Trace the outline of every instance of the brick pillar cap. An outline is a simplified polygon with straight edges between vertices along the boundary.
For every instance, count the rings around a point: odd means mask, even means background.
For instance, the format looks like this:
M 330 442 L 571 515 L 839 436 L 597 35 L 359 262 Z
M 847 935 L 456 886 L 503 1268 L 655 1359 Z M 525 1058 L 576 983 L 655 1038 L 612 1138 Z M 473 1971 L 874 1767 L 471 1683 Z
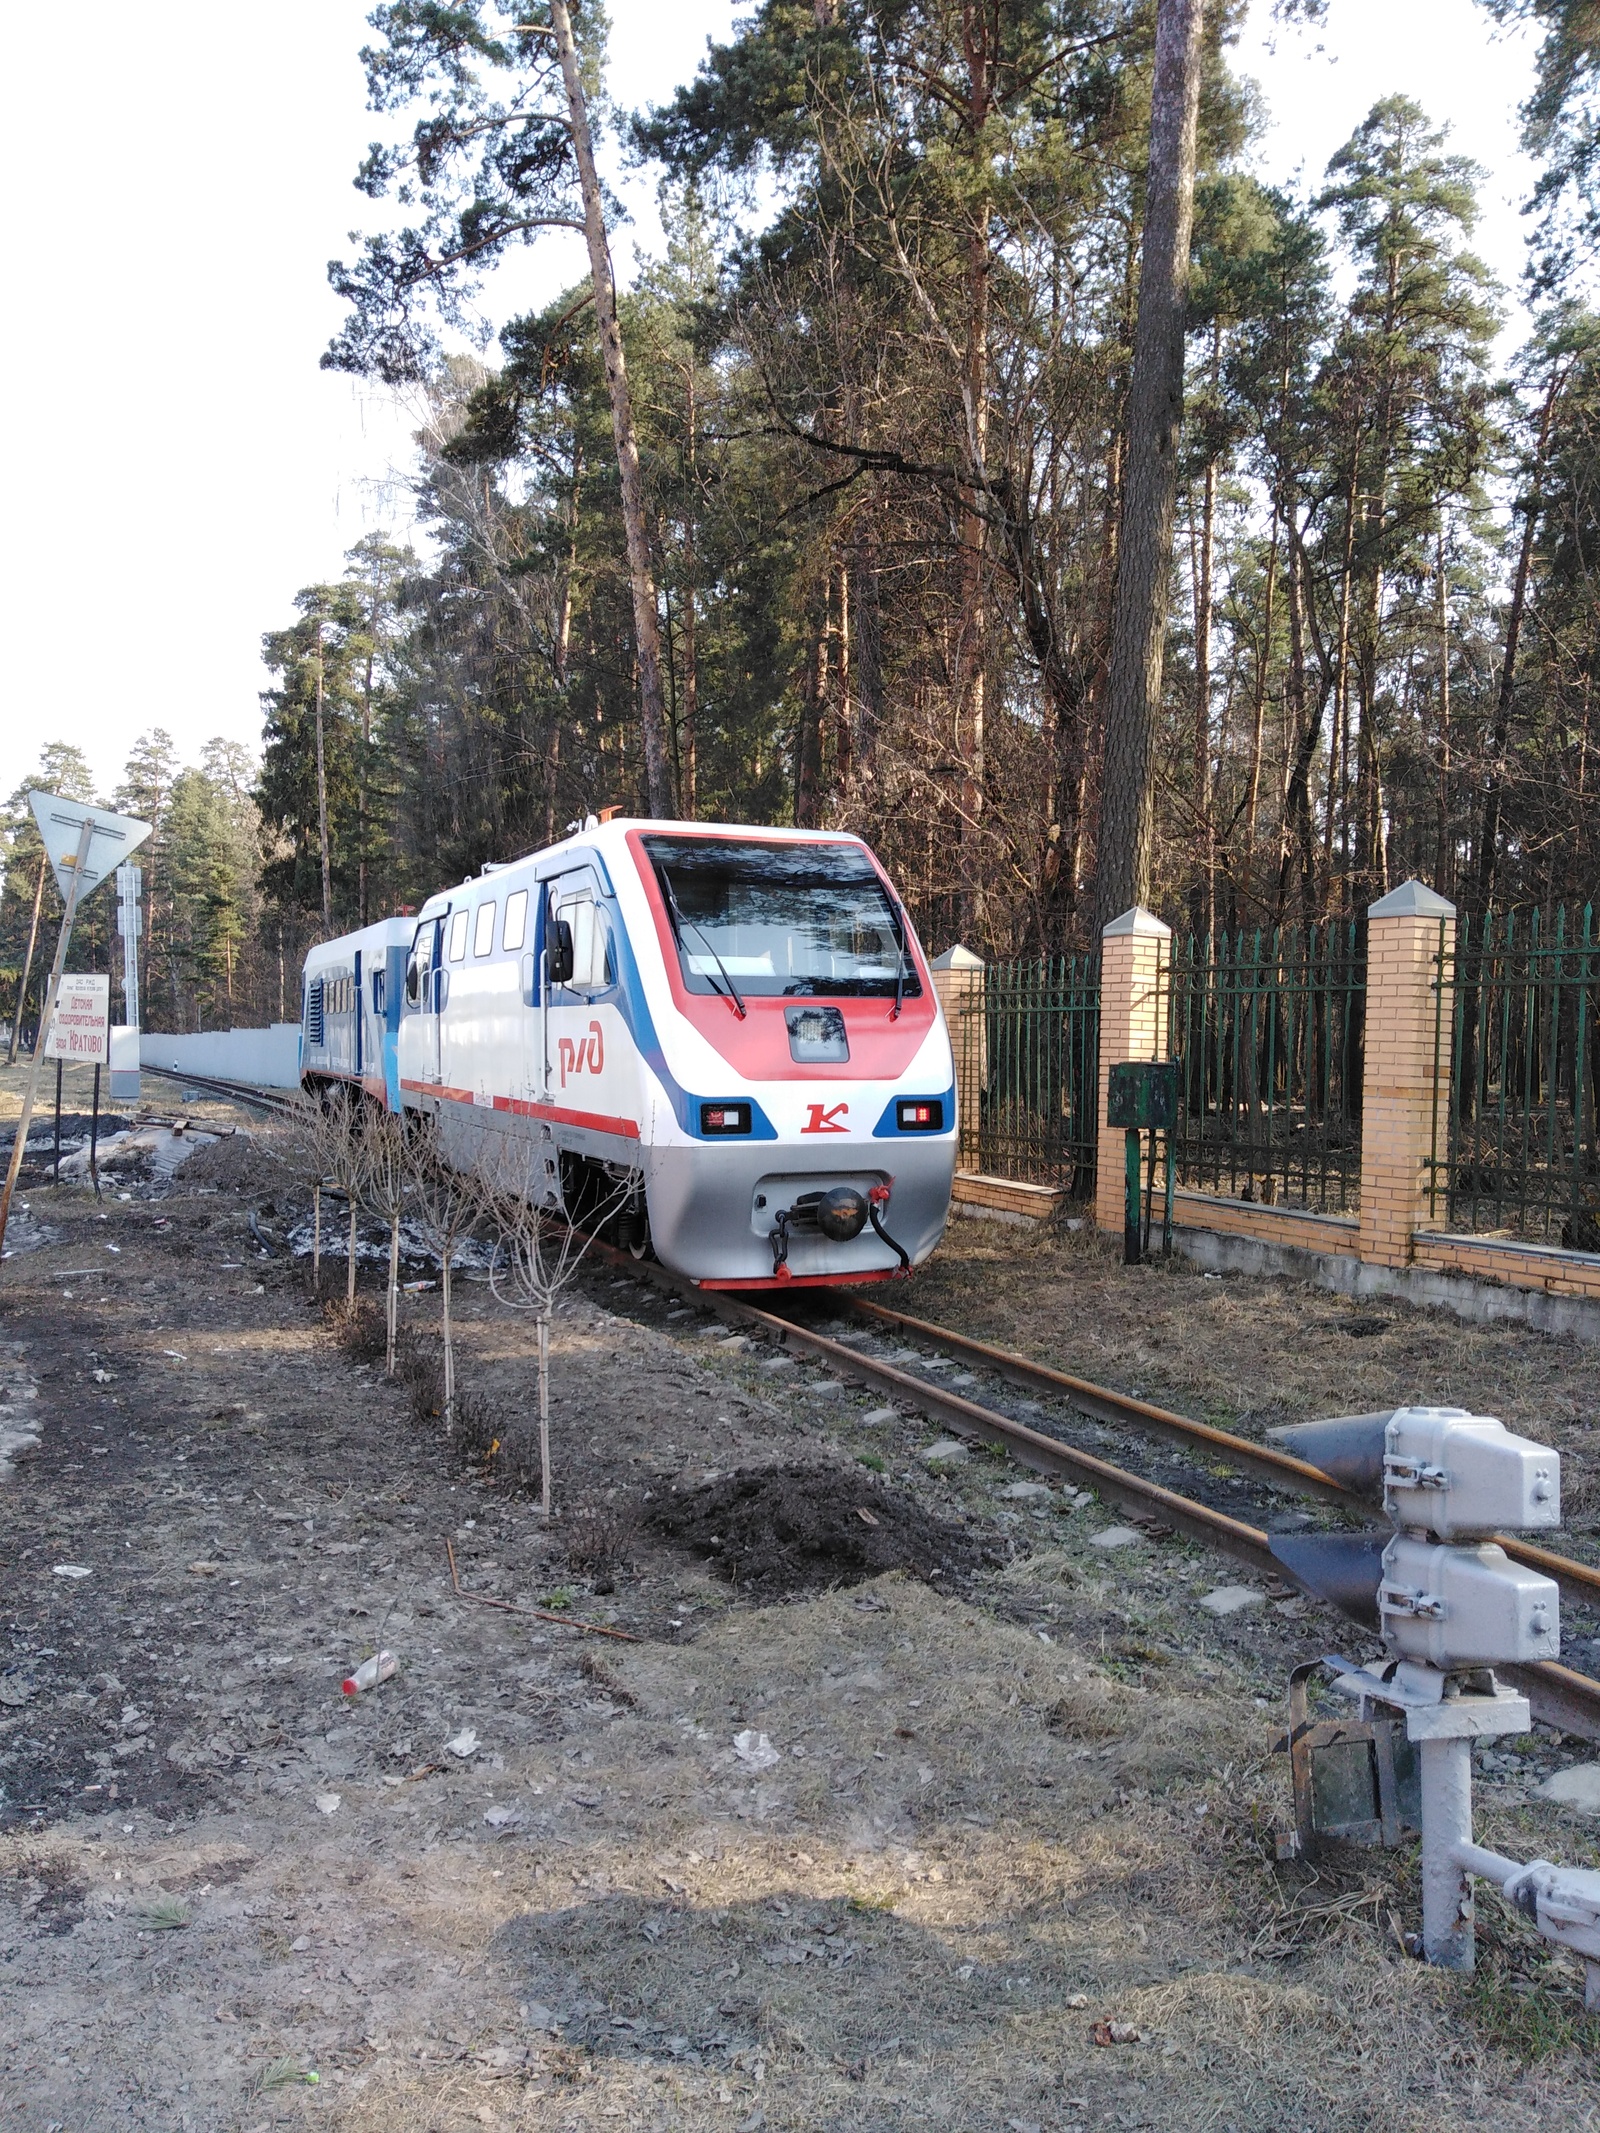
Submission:
M 932 961 L 930 968 L 935 972 L 982 969 L 986 967 L 984 960 L 958 942 Z
M 1405 916 L 1438 919 L 1449 919 L 1456 917 L 1456 906 L 1414 877 L 1369 906 L 1368 919 Z
M 1103 939 L 1133 935 L 1170 938 L 1172 929 L 1145 907 L 1135 906 L 1108 924 L 1103 930 Z

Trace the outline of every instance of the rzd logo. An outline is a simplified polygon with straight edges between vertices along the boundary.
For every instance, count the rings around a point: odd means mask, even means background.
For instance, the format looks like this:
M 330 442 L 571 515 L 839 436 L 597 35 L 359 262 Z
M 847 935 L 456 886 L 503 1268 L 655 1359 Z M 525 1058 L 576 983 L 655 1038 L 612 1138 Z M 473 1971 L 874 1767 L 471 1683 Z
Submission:
M 603 1036 L 602 1027 L 598 1020 L 591 1020 L 587 1036 L 576 1040 L 566 1037 L 559 1038 L 558 1049 L 561 1085 L 565 1088 L 569 1073 L 591 1072 L 597 1075 L 603 1071 Z
M 843 1122 L 848 1111 L 848 1102 L 841 1102 L 829 1107 L 813 1102 L 808 1107 L 807 1121 L 801 1129 L 802 1133 L 845 1133 L 849 1130 L 847 1125 Z

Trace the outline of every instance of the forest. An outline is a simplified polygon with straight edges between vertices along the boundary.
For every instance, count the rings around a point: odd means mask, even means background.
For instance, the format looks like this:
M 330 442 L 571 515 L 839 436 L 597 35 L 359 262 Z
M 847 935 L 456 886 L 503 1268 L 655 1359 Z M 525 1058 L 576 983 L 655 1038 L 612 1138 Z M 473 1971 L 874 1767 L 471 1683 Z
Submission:
M 1587 299 L 1600 199 L 1600 24 L 1587 0 L 1479 0 L 1483 16 L 1537 28 L 1539 64 L 1523 134 L 1542 176 L 1528 212 L 1528 335 L 1507 364 L 1494 357 L 1509 300 L 1472 249 L 1484 173 L 1424 108 L 1398 95 L 1378 102 L 1302 194 L 1253 175 L 1260 97 L 1232 60 L 1243 0 L 763 0 L 664 105 L 632 114 L 606 103 L 604 17 L 569 0 L 397 0 L 376 8 L 362 57 L 380 138 L 355 178 L 383 227 L 329 271 L 348 313 L 324 363 L 396 386 L 415 408 L 415 545 L 371 537 L 265 626 L 261 754 L 219 741 L 186 768 L 159 729 L 137 741 L 112 801 L 157 823 L 147 858 L 146 1024 L 193 1028 L 295 1015 L 304 947 L 557 836 L 591 809 L 853 830 L 880 852 L 931 951 L 960 939 L 990 958 L 1082 951 L 1135 898 L 1194 934 L 1358 919 L 1374 896 L 1415 874 L 1472 912 L 1588 899 L 1597 881 L 1591 710 L 1600 592 L 1600 314 Z M 623 292 L 610 276 L 620 212 L 595 170 L 594 134 L 656 176 L 669 245 Z M 583 231 L 592 271 L 535 315 L 496 316 L 494 265 L 554 230 Z M 8 812 L 0 977 L 16 986 L 31 925 L 54 929 L 23 789 Z M 87 766 L 58 744 L 30 780 L 88 797 Z M 1280 17 L 1335 15 L 1341 0 L 1280 0 Z

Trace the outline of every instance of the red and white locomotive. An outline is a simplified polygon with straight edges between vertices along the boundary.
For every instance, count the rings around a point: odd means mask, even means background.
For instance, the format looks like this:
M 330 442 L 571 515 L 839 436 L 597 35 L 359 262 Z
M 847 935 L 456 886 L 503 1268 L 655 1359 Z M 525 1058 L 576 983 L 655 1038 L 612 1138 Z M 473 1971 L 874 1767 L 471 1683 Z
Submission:
M 615 1236 L 709 1288 L 880 1280 L 924 1259 L 943 1235 L 955 1162 L 956 1107 L 950 1042 L 924 955 L 888 877 L 858 837 L 825 832 L 594 818 L 560 843 L 431 897 L 414 923 L 397 1044 L 400 1102 L 435 1116 L 456 1159 L 480 1160 L 486 1129 L 531 1141 L 530 1169 L 577 1219 L 605 1207 Z

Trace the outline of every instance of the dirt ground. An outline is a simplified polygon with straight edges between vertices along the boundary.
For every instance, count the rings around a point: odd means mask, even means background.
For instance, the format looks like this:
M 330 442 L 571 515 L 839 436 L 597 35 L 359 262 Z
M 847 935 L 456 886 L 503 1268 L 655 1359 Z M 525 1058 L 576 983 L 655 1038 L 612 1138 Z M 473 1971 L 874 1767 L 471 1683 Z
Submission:
M 1433 1974 L 1403 1952 L 1419 1916 L 1412 1854 L 1351 1854 L 1315 1874 L 1274 1863 L 1288 1785 L 1273 1745 L 1288 1665 L 1351 1640 L 1331 1616 L 1275 1587 L 1221 1620 L 1200 1603 L 1239 1572 L 1170 1537 L 1100 1548 L 1110 1515 L 980 1454 L 926 1459 L 940 1432 L 603 1269 L 566 1300 L 554 1338 L 554 1523 L 501 1482 L 494 1434 L 451 1441 L 407 1389 L 334 1338 L 296 1265 L 259 1255 L 249 1212 L 276 1238 L 292 1215 L 264 1133 L 214 1140 L 155 1180 L 148 1160 L 94 1199 L 30 1182 L 23 1249 L 0 1270 L 0 1570 L 0 2124 L 26 2129 L 437 2129 L 778 2128 L 1169 2129 L 1600 2125 L 1600 2090 L 1578 1972 L 1483 1895 L 1477 1976 Z M 1586 1529 L 1592 1354 L 1575 1345 L 1180 1267 L 1125 1272 L 1094 1244 L 966 1225 L 897 1301 L 1241 1428 L 1412 1396 L 1461 1399 L 1561 1437 Z M 1595 1824 L 1537 1796 L 1544 1775 L 1595 1750 L 1540 1733 L 1481 1758 L 1479 1840 L 1521 1854 L 1600 1865 Z M 522 1442 L 532 1408 L 532 1329 L 470 1279 L 460 1288 L 462 1382 L 480 1424 Z M 399 1675 L 352 1701 L 340 1679 L 380 1646 L 397 1654 Z M 147 1110 L 225 1130 L 243 1115 L 150 1090 Z M 486 1597 L 627 1632 L 628 1643 L 482 1603 Z M 439 1305 L 423 1290 L 405 1308 L 425 1334 Z

